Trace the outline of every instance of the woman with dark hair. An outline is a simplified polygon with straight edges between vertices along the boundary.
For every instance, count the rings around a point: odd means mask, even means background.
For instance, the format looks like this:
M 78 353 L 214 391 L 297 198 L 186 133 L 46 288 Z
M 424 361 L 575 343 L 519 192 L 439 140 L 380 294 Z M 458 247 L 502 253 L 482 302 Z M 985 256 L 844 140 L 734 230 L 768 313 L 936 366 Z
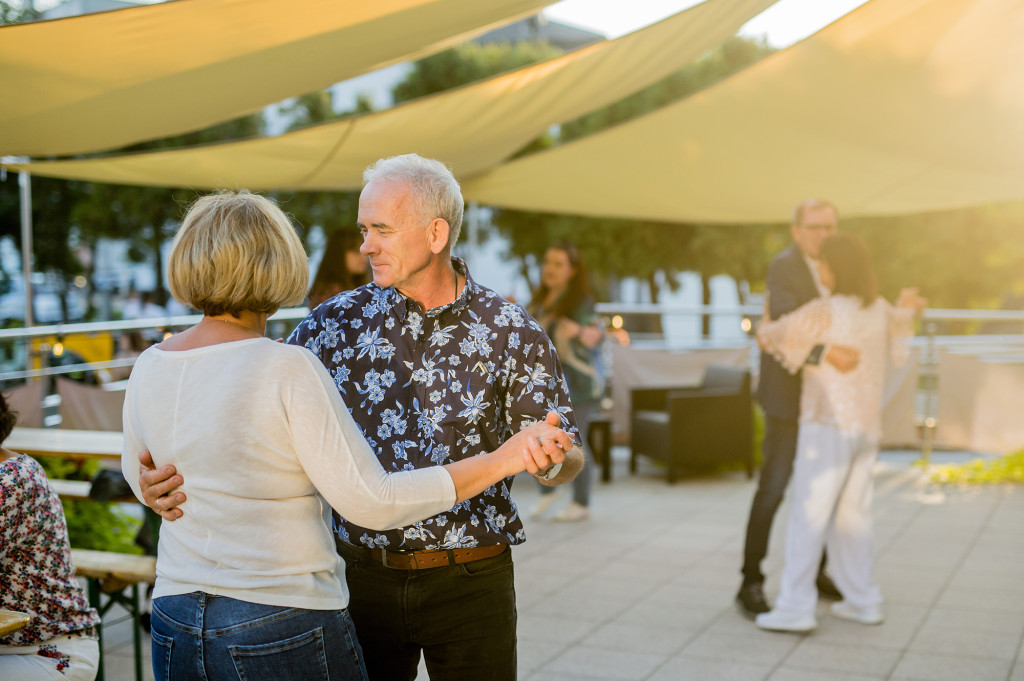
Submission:
M 766 314 L 758 330 L 759 344 L 793 374 L 801 370 L 803 384 L 797 449 L 792 481 L 792 497 L 779 594 L 771 611 L 757 615 L 756 625 L 768 630 L 806 632 L 816 628 L 817 589 L 815 582 L 823 546 L 827 542 L 831 571 L 844 600 L 833 604 L 832 614 L 868 625 L 883 622 L 882 595 L 873 573 L 872 472 L 881 433 L 881 406 L 887 359 L 902 365 L 908 355 L 906 339 L 911 336 L 913 319 L 926 305 L 915 289 L 904 289 L 895 308 L 879 295 L 870 257 L 864 243 L 856 237 L 842 234 L 829 237 L 822 245 L 820 276 L 832 295 L 815 300 L 773 322 Z M 859 351 L 859 361 L 853 370 L 843 373 L 826 363 L 812 367 L 804 364 L 815 345 L 847 345 Z
M 358 231 L 346 229 L 336 229 L 328 238 L 308 295 L 308 308 L 313 309 L 325 301 L 344 291 L 352 290 L 370 281 L 368 259 L 359 252 L 363 237 Z
M 578 429 L 588 464 L 573 482 L 573 501 L 554 518 L 560 521 L 582 521 L 589 517 L 589 500 L 592 483 L 593 456 L 585 442 L 591 414 L 601 399 L 603 388 L 599 367 L 598 347 L 604 333 L 596 323 L 594 306 L 585 266 L 576 247 L 569 242 L 557 242 L 548 248 L 542 262 L 541 281 L 527 309 L 544 328 L 556 348 L 567 382 Z M 537 519 L 544 515 L 558 499 L 557 487 L 541 486 L 541 499 L 530 514 Z
M 29 614 L 32 620 L 25 628 L 0 639 L 0 678 L 21 681 L 92 681 L 96 674 L 99 658 L 96 627 L 100 620 L 95 609 L 91 608 L 82 589 L 76 580 L 63 510 L 40 465 L 29 456 L 0 448 L 0 607 Z M 16 423 L 16 414 L 10 410 L 5 398 L 0 394 L 0 445 L 7 438 Z

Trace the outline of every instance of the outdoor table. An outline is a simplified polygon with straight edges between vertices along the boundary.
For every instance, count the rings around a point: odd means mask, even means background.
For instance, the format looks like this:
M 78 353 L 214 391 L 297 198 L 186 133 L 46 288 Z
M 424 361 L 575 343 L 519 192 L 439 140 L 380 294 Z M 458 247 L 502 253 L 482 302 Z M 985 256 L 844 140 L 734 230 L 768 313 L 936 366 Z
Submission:
M 34 456 L 51 456 L 72 459 L 98 458 L 103 459 L 120 459 L 124 440 L 123 433 L 111 431 L 96 431 L 48 428 L 27 428 L 15 427 L 4 443 L 6 449 Z
M 6 636 L 25 627 L 30 623 L 31 619 L 28 614 L 9 610 L 0 610 L 0 637 Z

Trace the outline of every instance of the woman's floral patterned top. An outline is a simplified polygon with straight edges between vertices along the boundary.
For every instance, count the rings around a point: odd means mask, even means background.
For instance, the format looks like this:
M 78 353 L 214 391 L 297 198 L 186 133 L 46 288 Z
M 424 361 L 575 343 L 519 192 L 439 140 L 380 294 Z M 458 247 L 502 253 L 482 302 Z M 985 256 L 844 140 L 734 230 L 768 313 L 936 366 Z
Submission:
M 75 577 L 64 514 L 60 503 L 39 464 L 29 456 L 19 454 L 0 463 L 0 608 L 28 613 L 33 619 L 28 626 L 0 640 L 0 645 L 38 645 L 58 636 L 77 635 L 93 636 L 100 617 L 91 606 Z

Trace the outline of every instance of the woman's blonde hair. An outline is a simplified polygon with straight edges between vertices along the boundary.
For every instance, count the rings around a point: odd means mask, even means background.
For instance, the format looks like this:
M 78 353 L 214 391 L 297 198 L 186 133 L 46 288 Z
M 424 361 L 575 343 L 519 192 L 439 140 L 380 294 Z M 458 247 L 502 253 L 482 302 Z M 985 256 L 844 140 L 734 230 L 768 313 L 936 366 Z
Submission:
M 249 311 L 271 314 L 283 306 L 300 304 L 304 299 L 308 280 L 308 267 L 306 253 L 290 221 L 275 203 L 265 197 L 245 191 L 238 192 L 224 191 L 199 198 L 191 205 L 173 242 L 168 262 L 168 281 L 171 294 L 181 303 L 211 315 Z

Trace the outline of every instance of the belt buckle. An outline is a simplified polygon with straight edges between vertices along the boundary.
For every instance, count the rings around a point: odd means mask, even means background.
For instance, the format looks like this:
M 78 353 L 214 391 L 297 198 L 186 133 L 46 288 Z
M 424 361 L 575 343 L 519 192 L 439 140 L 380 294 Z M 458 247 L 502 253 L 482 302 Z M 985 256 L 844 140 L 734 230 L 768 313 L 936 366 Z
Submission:
M 381 562 L 384 567 L 389 568 L 393 568 L 388 562 L 388 553 L 401 554 L 410 554 L 410 552 L 400 551 L 393 551 L 389 552 L 386 548 L 380 547 L 381 555 Z M 405 569 L 407 568 L 397 566 L 392 569 Z

